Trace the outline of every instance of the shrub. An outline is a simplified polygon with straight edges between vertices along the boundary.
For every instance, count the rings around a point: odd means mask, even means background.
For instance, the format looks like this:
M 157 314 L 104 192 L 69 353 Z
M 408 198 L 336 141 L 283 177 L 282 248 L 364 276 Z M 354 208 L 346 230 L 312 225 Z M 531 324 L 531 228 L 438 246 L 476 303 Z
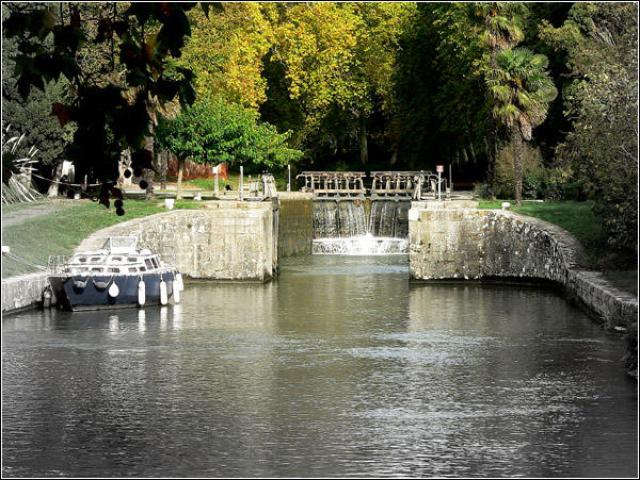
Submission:
M 489 199 L 493 198 L 493 192 L 489 184 L 485 182 L 475 184 L 473 190 L 474 196 L 483 199 Z

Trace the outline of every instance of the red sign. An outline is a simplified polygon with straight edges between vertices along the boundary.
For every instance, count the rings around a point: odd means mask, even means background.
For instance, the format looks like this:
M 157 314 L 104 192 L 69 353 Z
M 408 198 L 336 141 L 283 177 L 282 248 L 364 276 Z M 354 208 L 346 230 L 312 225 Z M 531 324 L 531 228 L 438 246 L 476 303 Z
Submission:
M 442 165 L 436 165 L 436 172 L 439 173 L 443 173 L 444 171 L 444 166 Z

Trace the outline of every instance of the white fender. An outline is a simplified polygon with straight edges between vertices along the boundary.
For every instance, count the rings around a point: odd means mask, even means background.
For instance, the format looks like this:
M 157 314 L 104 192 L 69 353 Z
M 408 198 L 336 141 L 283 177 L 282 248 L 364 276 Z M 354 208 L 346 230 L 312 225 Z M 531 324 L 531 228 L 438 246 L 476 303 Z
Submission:
M 182 291 L 184 290 L 184 287 L 182 275 L 180 273 L 176 273 L 175 277 L 176 283 L 178 287 L 179 290 Z
M 160 301 L 161 305 L 166 305 L 168 302 L 167 286 L 165 281 L 161 279 L 160 286 Z
M 109 297 L 110 296 L 114 298 L 118 296 L 119 294 L 119 288 L 114 280 L 108 290 Z
M 138 286 L 138 303 L 140 306 L 144 306 L 146 299 L 145 285 L 144 280 L 140 279 Z
M 181 289 L 177 278 L 176 278 L 173 283 L 173 296 L 174 302 L 175 304 L 179 304 L 181 299 Z

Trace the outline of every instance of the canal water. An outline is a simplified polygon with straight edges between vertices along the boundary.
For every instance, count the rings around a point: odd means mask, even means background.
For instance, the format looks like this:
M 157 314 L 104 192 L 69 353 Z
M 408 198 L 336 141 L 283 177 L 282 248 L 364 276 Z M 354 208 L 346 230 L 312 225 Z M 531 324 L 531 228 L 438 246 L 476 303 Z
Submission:
M 417 476 L 637 476 L 637 386 L 626 379 L 620 360 L 623 350 L 620 339 L 607 334 L 554 291 L 530 287 L 409 284 L 406 255 L 368 257 L 318 256 L 285 260 L 278 280 L 266 285 L 189 283 L 180 306 L 111 312 L 75 313 L 32 311 L 3 319 L 2 459 L 4 476 Z

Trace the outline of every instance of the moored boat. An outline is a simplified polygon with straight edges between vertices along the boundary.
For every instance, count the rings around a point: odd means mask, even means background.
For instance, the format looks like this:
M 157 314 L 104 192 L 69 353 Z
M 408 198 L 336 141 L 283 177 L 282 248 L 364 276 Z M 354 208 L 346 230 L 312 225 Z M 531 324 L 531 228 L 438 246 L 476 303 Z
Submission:
M 51 258 L 49 263 L 50 271 L 49 281 L 59 303 L 63 308 L 74 311 L 154 305 L 165 305 L 171 297 L 174 303 L 179 303 L 183 284 L 181 275 L 173 266 L 163 263 L 158 255 L 147 249 L 138 249 L 137 238 L 132 236 L 109 237 L 101 249 L 94 251 L 79 252 L 68 258 L 55 260 Z

